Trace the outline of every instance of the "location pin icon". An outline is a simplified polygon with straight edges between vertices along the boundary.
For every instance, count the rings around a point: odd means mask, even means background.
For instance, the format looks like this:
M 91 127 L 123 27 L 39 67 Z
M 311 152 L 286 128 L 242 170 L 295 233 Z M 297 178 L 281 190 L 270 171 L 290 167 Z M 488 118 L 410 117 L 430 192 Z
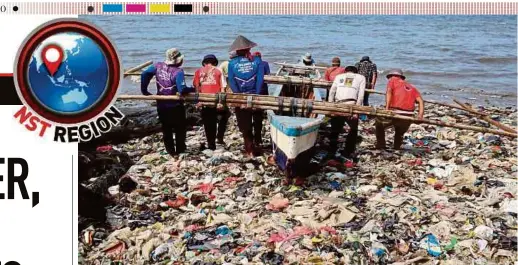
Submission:
M 63 56 L 63 49 L 57 45 L 53 44 L 49 44 L 42 49 L 41 57 L 43 60 L 44 64 L 51 76 L 54 76 L 62 62 Z

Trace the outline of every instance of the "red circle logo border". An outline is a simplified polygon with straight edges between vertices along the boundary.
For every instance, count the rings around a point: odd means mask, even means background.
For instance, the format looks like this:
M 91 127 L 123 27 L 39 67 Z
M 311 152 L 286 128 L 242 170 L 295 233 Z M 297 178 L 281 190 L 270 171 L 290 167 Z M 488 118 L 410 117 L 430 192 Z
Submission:
M 121 80 L 121 66 L 118 54 L 114 46 L 108 38 L 99 30 L 93 26 L 82 21 L 66 19 L 58 19 L 47 23 L 41 26 L 32 33 L 24 42 L 18 54 L 15 67 L 15 83 L 17 86 L 19 95 L 31 109 L 46 119 L 53 122 L 64 124 L 75 124 L 85 122 L 97 116 L 109 107 L 114 100 Z M 105 90 L 101 98 L 91 107 L 77 114 L 63 115 L 48 110 L 38 101 L 30 90 L 31 89 L 27 79 L 26 72 L 33 53 L 40 43 L 52 35 L 67 32 L 75 32 L 86 36 L 96 42 L 103 52 L 107 61 L 109 74 Z

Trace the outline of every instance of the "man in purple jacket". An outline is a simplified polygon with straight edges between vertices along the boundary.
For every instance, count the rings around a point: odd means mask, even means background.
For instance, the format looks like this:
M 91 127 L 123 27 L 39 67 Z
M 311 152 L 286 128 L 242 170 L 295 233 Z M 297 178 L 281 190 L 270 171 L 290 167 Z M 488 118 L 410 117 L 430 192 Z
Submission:
M 258 45 L 257 44 L 240 35 L 236 39 L 232 44 L 229 51 L 236 51 L 237 56 L 229 62 L 228 73 L 229 84 L 233 93 L 248 94 L 253 94 L 260 95 L 262 91 L 264 78 L 264 68 L 260 57 L 250 55 L 250 49 Z M 239 129 L 244 136 L 245 152 L 248 157 L 253 157 L 255 149 L 253 125 L 254 111 L 249 108 L 235 108 L 236 117 Z M 256 131 L 255 134 L 261 137 L 259 132 Z M 262 125 L 262 114 L 261 116 L 261 127 Z
M 143 95 L 152 95 L 148 90 L 148 86 L 153 76 L 156 76 L 157 91 L 157 95 L 173 95 L 189 92 L 185 82 L 183 69 L 181 67 L 184 57 L 177 48 L 173 48 L 166 51 L 166 61 L 155 63 L 141 73 L 141 91 Z M 163 139 L 166 151 L 172 156 L 185 152 L 186 147 L 185 143 L 186 135 L 186 122 L 185 107 L 181 101 L 171 101 L 157 100 L 157 112 L 162 125 Z M 175 139 L 173 139 L 173 130 L 175 134 Z

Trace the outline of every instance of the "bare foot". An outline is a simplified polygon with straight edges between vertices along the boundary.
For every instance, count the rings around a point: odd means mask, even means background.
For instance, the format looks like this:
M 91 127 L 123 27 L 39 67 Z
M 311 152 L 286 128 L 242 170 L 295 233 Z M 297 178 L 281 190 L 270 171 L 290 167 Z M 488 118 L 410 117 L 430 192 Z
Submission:
M 284 186 L 288 186 L 292 184 L 293 180 L 294 179 L 288 178 L 286 178 L 282 180 L 282 185 Z
M 275 157 L 273 156 L 269 156 L 267 159 L 267 164 L 271 165 L 275 165 L 276 164 L 275 159 Z
M 305 182 L 305 179 L 300 177 L 296 177 L 294 183 L 294 185 L 299 186 L 304 186 Z

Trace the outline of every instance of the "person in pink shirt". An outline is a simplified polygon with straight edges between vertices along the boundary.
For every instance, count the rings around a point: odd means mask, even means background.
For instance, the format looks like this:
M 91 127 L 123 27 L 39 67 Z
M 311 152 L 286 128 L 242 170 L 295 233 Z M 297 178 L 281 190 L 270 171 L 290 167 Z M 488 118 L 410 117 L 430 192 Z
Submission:
M 218 144 L 224 145 L 224 136 L 230 113 L 228 108 L 221 105 L 217 107 L 199 105 L 198 107 L 201 107 L 201 114 L 207 141 L 208 148 L 212 150 L 216 150 L 216 137 Z M 204 93 L 215 94 L 220 92 L 224 92 L 225 87 L 224 76 L 218 67 L 218 61 L 215 55 L 209 54 L 204 57 L 202 61 L 203 66 L 196 71 L 193 81 L 193 85 L 197 93 Z M 205 149 L 205 145 L 201 144 L 201 149 Z
M 341 62 L 339 57 L 334 57 L 332 60 L 332 67 L 328 68 L 325 73 L 324 78 L 327 81 L 333 82 L 335 78 L 337 75 L 345 73 L 345 68 L 341 67 L 340 66 Z

